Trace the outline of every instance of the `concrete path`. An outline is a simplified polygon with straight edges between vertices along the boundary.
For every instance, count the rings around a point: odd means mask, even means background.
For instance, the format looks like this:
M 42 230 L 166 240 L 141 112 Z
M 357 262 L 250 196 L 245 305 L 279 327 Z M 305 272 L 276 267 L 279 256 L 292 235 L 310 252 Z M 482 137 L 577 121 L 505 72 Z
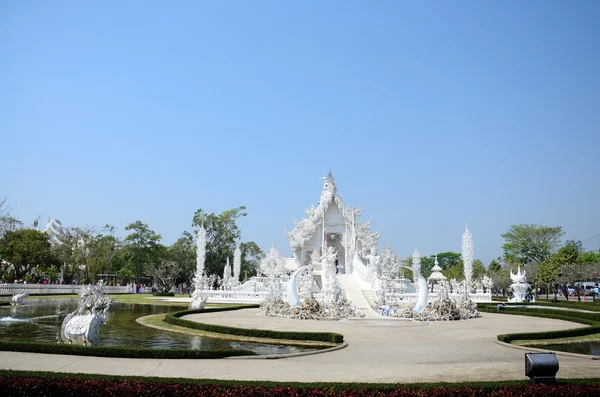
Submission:
M 371 382 L 391 382 L 472 381 L 524 379 L 524 351 L 502 346 L 495 342 L 497 334 L 504 333 L 566 329 L 581 325 L 558 320 L 489 313 L 483 313 L 482 318 L 466 321 L 423 323 L 404 320 L 362 319 L 334 322 L 306 321 L 265 317 L 259 314 L 258 308 L 222 313 L 209 313 L 190 315 L 185 319 L 233 326 L 282 330 L 331 331 L 342 333 L 349 344 L 347 348 L 329 353 L 274 360 L 249 359 L 195 360 L 123 359 L 0 352 L 0 368 L 4 369 L 170 377 L 286 381 Z M 558 378 L 600 377 L 600 361 L 558 355 L 560 369 Z
M 381 318 L 371 307 L 367 301 L 362 291 L 362 288 L 360 284 L 353 274 L 341 274 L 336 276 L 340 283 L 340 288 L 345 291 L 346 296 L 353 304 L 359 312 L 365 314 L 366 318 L 374 319 Z

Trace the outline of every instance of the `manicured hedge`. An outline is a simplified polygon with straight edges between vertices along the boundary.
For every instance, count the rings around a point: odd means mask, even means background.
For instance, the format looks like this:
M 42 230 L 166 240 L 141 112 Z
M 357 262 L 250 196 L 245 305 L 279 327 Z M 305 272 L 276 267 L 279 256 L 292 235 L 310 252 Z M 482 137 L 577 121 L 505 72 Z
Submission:
M 153 293 L 153 296 L 162 297 L 174 297 L 175 295 L 175 293 L 173 292 L 157 292 Z
M 176 325 L 188 328 L 217 333 L 250 337 L 307 341 L 313 341 L 335 343 L 343 343 L 343 335 L 337 333 L 327 332 L 304 332 L 282 331 L 277 331 L 257 329 L 240 328 L 202 323 L 181 319 L 180 317 L 190 314 L 216 312 L 260 307 L 257 305 L 245 305 L 243 306 L 221 308 L 212 308 L 169 313 L 165 315 L 165 322 Z
M 532 397 L 574 396 L 578 395 L 591 396 L 600 394 L 600 379 L 559 380 L 556 385 L 531 385 L 521 381 L 463 383 L 397 384 L 322 383 L 289 383 L 236 381 L 125 377 L 76 374 L 59 374 L 39 372 L 7 371 L 0 371 L 0 388 L 3 396 L 83 396 L 87 397 L 100 396 L 116 396 L 120 397 L 132 395 L 141 396 L 215 396 L 247 397 L 275 395 L 279 397 L 335 397 L 339 396 L 372 397 L 395 396 L 399 397 L 426 396 L 454 397 L 463 396 L 480 396 L 513 397 L 526 395 Z
M 0 301 L 0 306 L 8 306 L 10 305 L 10 301 Z
M 234 356 L 242 356 L 257 355 L 252 351 L 240 349 L 222 349 L 202 350 L 180 349 L 160 349 L 138 348 L 99 346 L 96 347 L 76 345 L 27 342 L 8 342 L 0 341 L 0 351 L 28 352 L 54 354 L 107 357 L 136 358 L 158 358 L 162 359 L 170 358 L 175 359 L 179 358 L 184 359 L 215 359 Z
M 574 311 L 556 310 L 548 309 L 524 308 L 512 307 L 509 305 L 503 306 L 499 312 L 496 304 L 478 304 L 478 310 L 485 312 L 506 314 L 513 315 L 520 315 L 555 319 L 576 322 L 590 325 L 590 327 L 576 328 L 565 330 L 537 332 L 502 334 L 497 336 L 497 340 L 507 343 L 518 340 L 540 340 L 561 338 L 583 336 L 598 333 L 600 333 L 600 313 L 589 313 Z
M 544 300 L 538 300 L 533 303 L 527 303 L 527 305 L 540 306 L 549 306 L 567 308 L 578 309 L 592 311 L 600 312 L 600 299 L 595 302 L 562 301 Z M 592 299 L 591 297 L 588 297 L 588 301 Z

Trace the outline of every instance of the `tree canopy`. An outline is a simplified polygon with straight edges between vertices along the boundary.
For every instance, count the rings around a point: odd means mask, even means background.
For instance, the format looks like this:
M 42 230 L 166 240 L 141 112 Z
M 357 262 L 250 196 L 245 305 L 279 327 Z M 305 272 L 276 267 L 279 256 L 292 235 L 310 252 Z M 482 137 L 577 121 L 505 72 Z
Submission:
M 508 231 L 501 236 L 506 240 L 502 247 L 504 251 L 504 259 L 508 261 L 513 260 L 519 263 L 536 262 L 541 263 L 548 259 L 556 251 L 560 244 L 560 239 L 564 234 L 560 226 L 545 226 L 530 224 L 520 224 L 518 225 L 512 225 Z

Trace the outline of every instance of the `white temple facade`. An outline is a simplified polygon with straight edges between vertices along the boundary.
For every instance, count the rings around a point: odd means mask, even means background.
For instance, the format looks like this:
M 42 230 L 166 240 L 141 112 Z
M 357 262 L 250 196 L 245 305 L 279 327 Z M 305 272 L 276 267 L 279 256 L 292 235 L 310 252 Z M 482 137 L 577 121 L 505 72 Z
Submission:
M 288 270 L 293 270 L 312 263 L 318 263 L 320 258 L 327 253 L 329 247 L 333 247 L 336 253 L 335 264 L 337 274 L 352 274 L 357 260 L 366 265 L 367 257 L 374 248 L 376 250 L 380 236 L 379 232 L 371 232 L 371 223 L 358 221 L 363 210 L 357 208 L 346 206 L 338 192 L 331 170 L 327 177 L 322 178 L 324 183 L 317 207 L 312 206 L 304 211 L 307 217 L 300 221 L 294 221 L 295 225 L 293 230 L 285 232 L 293 253 L 293 263 L 290 259 L 286 260 Z M 313 268 L 313 275 L 317 277 L 321 275 L 322 270 L 318 265 Z

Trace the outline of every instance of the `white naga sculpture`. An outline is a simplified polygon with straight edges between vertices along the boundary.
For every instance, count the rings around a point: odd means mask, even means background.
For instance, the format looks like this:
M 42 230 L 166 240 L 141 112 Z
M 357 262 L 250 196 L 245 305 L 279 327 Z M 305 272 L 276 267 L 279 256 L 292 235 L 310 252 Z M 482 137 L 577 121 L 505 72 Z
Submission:
M 415 313 L 419 313 L 424 309 L 427 304 L 428 298 L 428 287 L 426 279 L 422 276 L 420 262 L 420 254 L 416 248 L 412 256 L 412 267 L 408 268 L 413 272 L 416 284 L 417 294 L 417 300 L 414 305 L 413 310 Z
M 26 298 L 28 297 L 29 293 L 27 292 L 21 292 L 23 293 L 18 293 L 12 296 L 11 301 L 11 305 L 24 305 L 26 302 Z
M 206 254 L 206 232 L 202 225 L 198 231 L 196 241 L 197 246 L 196 253 L 196 259 L 197 265 L 195 274 L 193 280 L 194 290 L 192 294 L 192 299 L 189 306 L 189 310 L 199 309 L 203 309 L 208 297 L 202 294 L 202 290 L 208 287 L 209 280 L 204 273 L 204 269 Z
M 62 340 L 70 344 L 75 343 L 81 343 L 86 346 L 90 343 L 93 347 L 99 345 L 100 339 L 100 326 L 105 324 L 108 314 L 109 309 L 113 300 L 104 294 L 104 286 L 102 280 L 96 285 L 83 286 L 80 295 L 80 307 L 76 310 L 65 317 L 62 324 L 61 331 Z
M 511 269 L 510 273 L 510 277 L 513 282 L 510 286 L 514 292 L 514 296 L 508 300 L 511 302 L 515 302 L 519 303 L 528 301 L 527 298 L 527 293 L 530 287 L 530 286 L 526 281 L 526 273 L 524 269 L 522 272 L 519 265 L 517 272 L 513 273 Z

